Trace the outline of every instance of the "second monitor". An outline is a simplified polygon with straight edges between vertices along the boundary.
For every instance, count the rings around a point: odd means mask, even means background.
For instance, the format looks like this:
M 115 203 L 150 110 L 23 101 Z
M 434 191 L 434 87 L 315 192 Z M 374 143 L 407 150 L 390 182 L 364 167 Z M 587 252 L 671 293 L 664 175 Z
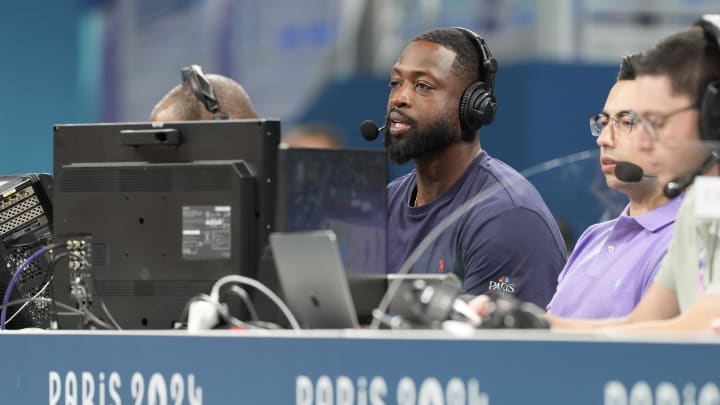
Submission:
M 386 242 L 386 189 L 388 176 L 387 156 L 384 151 L 371 150 L 299 149 L 281 149 L 279 153 L 277 221 L 277 230 L 284 232 L 298 232 L 331 229 L 336 235 L 344 265 L 349 277 L 385 274 L 387 249 Z

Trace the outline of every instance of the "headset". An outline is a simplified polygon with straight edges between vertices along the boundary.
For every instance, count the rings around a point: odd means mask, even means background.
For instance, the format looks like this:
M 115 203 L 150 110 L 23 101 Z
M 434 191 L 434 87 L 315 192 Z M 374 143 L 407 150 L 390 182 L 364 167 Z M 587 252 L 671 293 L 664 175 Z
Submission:
M 229 119 L 228 115 L 221 111 L 218 99 L 210 82 L 204 73 L 201 66 L 193 64 L 187 67 L 186 67 L 181 70 L 181 75 L 183 83 L 189 83 L 190 86 L 195 96 L 213 116 L 214 119 Z
M 479 80 L 472 83 L 465 89 L 461 98 L 459 112 L 461 125 L 463 130 L 463 140 L 469 142 L 474 140 L 476 131 L 483 126 L 489 125 L 494 119 L 497 106 L 494 94 L 495 80 L 498 64 L 491 52 L 485 40 L 473 31 L 462 27 L 453 27 L 471 40 L 480 58 L 479 69 Z
M 700 105 L 700 135 L 703 140 L 712 141 L 720 141 L 720 79 L 712 81 L 708 84 L 704 91 Z M 709 41 L 713 42 L 720 53 L 720 14 L 705 14 L 694 24 L 701 27 Z M 712 149 L 711 155 L 703 164 L 696 174 L 702 173 L 707 169 L 706 165 L 717 163 L 719 161 L 720 151 L 716 145 L 712 145 Z M 711 253 L 708 262 L 708 267 L 710 270 L 709 279 L 712 280 L 712 274 L 718 237 L 717 235 L 713 240 Z
M 700 132 L 703 140 L 716 141 L 720 141 L 720 80 L 716 80 L 709 83 L 704 92 L 700 106 Z M 708 38 L 720 49 L 720 14 L 706 14 L 694 24 L 701 27 Z

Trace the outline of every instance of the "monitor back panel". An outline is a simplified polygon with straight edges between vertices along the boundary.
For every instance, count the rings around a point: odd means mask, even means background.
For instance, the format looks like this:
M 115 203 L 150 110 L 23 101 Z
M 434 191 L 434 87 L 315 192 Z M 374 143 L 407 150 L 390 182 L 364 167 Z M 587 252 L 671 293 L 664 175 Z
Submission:
M 275 208 L 277 184 L 277 153 L 280 137 L 280 122 L 276 120 L 257 119 L 253 120 L 222 120 L 155 123 L 118 123 L 55 125 L 54 130 L 54 183 L 62 181 L 62 168 L 66 165 L 88 163 L 122 163 L 135 162 L 158 163 L 186 163 L 200 161 L 244 161 L 251 173 L 259 179 L 256 200 L 258 225 L 261 233 L 258 239 L 258 256 L 267 243 L 269 234 L 275 230 Z M 177 145 L 170 142 L 172 135 L 177 136 Z M 141 144 L 143 139 L 147 140 L 147 144 Z
M 275 226 L 275 210 L 277 174 L 277 148 L 280 136 L 280 122 L 275 120 L 220 120 L 216 121 L 174 122 L 161 124 L 137 123 L 59 125 L 54 128 L 54 185 L 56 201 L 53 220 L 55 233 L 63 237 L 92 234 L 91 259 L 96 290 L 124 328 L 169 328 L 172 320 L 177 320 L 188 298 L 198 292 L 207 293 L 215 280 L 226 274 L 255 275 L 259 256 Z M 56 271 L 55 296 L 69 301 L 69 276 L 60 263 Z M 230 225 L 229 239 L 213 230 L 213 226 L 225 226 Z M 200 217 L 208 223 L 198 226 Z M 162 305 L 158 303 L 158 297 L 165 297 Z M 64 326 L 78 326 L 74 321 Z
M 99 309 L 101 299 L 122 327 L 128 329 L 166 329 L 179 320 L 185 304 L 194 295 L 209 292 L 215 280 L 227 274 L 241 274 L 256 264 L 253 246 L 256 181 L 248 172 L 243 162 L 208 162 L 146 165 L 119 164 L 111 167 L 93 164 L 67 165 L 55 191 L 56 240 L 77 239 L 89 235 L 91 268 L 86 270 L 84 282 L 92 295 L 93 312 L 107 320 Z M 54 291 L 56 298 L 72 304 L 75 299 L 70 295 L 71 273 L 62 261 L 55 269 Z M 84 326 L 70 319 L 60 324 L 64 327 L 80 327 Z

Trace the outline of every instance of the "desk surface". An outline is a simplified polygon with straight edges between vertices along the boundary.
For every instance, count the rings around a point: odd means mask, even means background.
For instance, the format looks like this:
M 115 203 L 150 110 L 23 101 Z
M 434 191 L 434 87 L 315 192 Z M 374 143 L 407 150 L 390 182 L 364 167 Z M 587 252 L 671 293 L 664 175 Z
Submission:
M 176 332 L 5 332 L 0 335 L 4 357 L 0 371 L 0 403 L 5 404 L 293 404 L 474 404 L 720 404 L 720 338 L 711 336 L 647 338 L 554 333 L 547 331 L 478 331 L 474 336 L 461 339 L 440 331 L 355 331 L 269 332 L 212 332 L 194 335 Z

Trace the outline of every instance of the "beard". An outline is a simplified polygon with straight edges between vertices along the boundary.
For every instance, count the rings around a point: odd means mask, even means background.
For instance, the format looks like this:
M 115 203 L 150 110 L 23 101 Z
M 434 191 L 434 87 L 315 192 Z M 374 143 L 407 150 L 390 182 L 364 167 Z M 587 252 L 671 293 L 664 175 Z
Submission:
M 417 124 L 417 121 L 411 120 L 406 116 L 410 122 L 411 126 L 409 130 L 400 136 L 395 136 L 391 134 L 389 130 L 391 123 L 389 119 L 386 119 L 386 135 L 384 139 L 384 144 L 391 160 L 399 164 L 402 164 L 412 159 L 415 159 L 424 155 L 442 151 L 458 140 L 459 136 L 456 134 L 452 124 L 446 113 L 444 113 L 436 120 L 423 126 Z

